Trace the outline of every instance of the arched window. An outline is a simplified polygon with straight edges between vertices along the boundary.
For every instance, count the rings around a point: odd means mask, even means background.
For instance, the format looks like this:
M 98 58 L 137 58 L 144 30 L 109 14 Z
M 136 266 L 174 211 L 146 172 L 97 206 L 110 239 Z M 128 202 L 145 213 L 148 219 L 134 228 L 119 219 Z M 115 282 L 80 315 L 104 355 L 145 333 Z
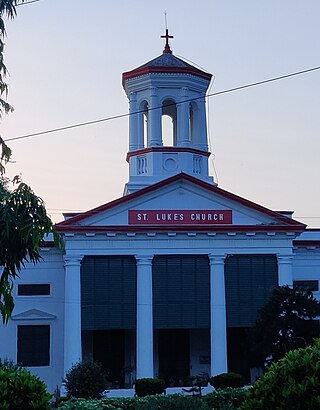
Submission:
M 171 99 L 166 99 L 162 104 L 162 142 L 164 146 L 176 146 L 177 142 L 177 109 L 175 101 Z

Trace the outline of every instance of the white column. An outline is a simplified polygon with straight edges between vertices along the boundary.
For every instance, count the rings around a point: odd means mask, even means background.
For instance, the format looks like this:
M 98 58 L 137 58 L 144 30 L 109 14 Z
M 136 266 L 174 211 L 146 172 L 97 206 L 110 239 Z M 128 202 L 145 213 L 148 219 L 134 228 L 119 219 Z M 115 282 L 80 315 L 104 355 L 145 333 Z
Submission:
M 206 151 L 208 151 L 207 129 L 206 114 L 205 96 L 203 99 L 199 99 L 197 102 L 198 108 L 197 115 L 198 113 L 197 124 L 197 128 L 196 132 L 197 136 L 196 138 L 197 144 L 196 148 Z
M 181 90 L 181 99 L 177 107 L 178 134 L 177 137 L 177 146 L 190 146 L 189 124 L 190 118 L 190 104 L 188 90 L 185 86 Z
M 139 114 L 136 112 L 138 111 L 137 106 L 137 96 L 136 92 L 132 92 L 130 95 L 129 108 L 130 117 L 129 118 L 129 150 L 130 152 L 144 147 L 139 144 L 141 137 L 139 140 L 138 130 L 138 126 Z
M 148 147 L 163 146 L 162 137 L 162 122 L 161 124 L 162 109 L 159 105 L 159 101 L 156 87 L 151 87 L 150 90 L 151 94 L 150 95 L 150 108 L 148 112 Z
M 279 254 L 278 256 L 277 254 L 278 264 L 278 282 L 279 286 L 282 286 L 287 285 L 292 288 L 293 286 L 292 265 L 293 259 L 293 255 L 291 254 L 287 255 L 283 255 Z
M 211 376 L 213 376 L 227 372 L 227 354 L 226 331 L 226 309 L 224 263 L 225 255 L 209 255 L 210 265 L 210 289 L 211 311 L 211 327 L 210 331 L 211 339 Z
M 137 266 L 137 326 L 136 330 L 137 336 L 137 344 L 136 348 L 137 355 L 136 359 L 137 363 L 137 369 L 136 374 L 137 378 L 154 378 L 153 353 L 153 313 L 152 290 L 152 260 L 153 256 L 147 255 L 149 256 L 136 256 Z
M 73 364 L 79 362 L 82 358 L 81 331 L 81 292 L 80 269 L 82 256 L 74 257 L 65 256 L 65 308 L 64 331 L 64 374 L 70 369 Z

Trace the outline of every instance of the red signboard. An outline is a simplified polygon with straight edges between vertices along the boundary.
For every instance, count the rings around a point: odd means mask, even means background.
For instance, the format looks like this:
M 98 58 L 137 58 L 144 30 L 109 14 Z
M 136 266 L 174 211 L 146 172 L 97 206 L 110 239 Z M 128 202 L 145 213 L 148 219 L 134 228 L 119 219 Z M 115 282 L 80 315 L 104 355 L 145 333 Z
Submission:
M 128 223 L 131 225 L 205 225 L 211 225 L 232 224 L 232 210 L 128 210 Z

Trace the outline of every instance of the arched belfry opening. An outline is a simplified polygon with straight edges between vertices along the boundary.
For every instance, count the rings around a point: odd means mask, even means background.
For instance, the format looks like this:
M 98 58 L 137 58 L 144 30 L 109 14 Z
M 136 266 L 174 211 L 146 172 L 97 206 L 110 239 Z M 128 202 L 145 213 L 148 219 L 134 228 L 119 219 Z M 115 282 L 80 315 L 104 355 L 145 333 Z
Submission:
M 172 99 L 165 99 L 162 104 L 162 140 L 163 146 L 177 146 L 177 109 L 175 101 Z
M 140 106 L 140 124 L 141 122 L 140 129 L 140 144 L 141 148 L 145 148 L 148 147 L 149 136 L 148 125 L 149 114 L 147 101 L 143 101 Z

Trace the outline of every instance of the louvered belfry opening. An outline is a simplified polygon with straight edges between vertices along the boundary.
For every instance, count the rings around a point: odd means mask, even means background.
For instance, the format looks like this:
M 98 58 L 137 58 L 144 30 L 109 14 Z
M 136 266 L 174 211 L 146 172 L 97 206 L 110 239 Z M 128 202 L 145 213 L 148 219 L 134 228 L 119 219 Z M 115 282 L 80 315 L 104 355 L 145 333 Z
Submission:
M 228 365 L 228 370 L 242 374 L 249 383 L 250 380 L 250 364 L 248 346 L 248 339 L 250 328 L 254 327 L 257 316 L 257 312 L 267 301 L 271 292 L 278 284 L 278 267 L 276 255 L 247 254 L 249 255 L 231 255 L 226 258 L 225 265 L 226 298 L 227 320 Z

